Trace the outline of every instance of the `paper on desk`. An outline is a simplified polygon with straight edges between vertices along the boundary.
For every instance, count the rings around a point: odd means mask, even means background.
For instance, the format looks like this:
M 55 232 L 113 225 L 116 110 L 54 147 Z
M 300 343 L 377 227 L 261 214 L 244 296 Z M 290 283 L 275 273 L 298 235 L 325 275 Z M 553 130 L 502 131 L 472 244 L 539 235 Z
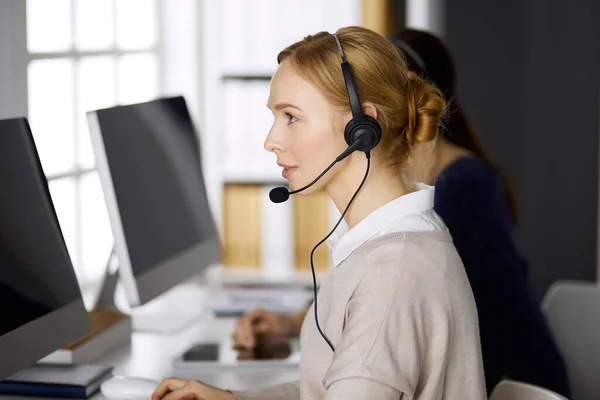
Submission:
M 273 312 L 284 313 L 290 313 L 297 312 L 308 306 L 313 301 L 313 292 L 301 289 L 269 289 L 225 288 L 211 291 L 207 305 L 208 310 L 212 311 L 219 315 L 240 315 L 257 308 L 265 309 Z

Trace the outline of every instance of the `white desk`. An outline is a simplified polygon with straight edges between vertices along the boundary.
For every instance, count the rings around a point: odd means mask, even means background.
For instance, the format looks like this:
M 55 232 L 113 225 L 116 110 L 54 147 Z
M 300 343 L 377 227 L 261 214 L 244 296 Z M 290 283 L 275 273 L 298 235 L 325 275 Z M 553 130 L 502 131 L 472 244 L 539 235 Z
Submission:
M 173 360 L 198 342 L 220 342 L 224 348 L 222 353 L 230 358 L 224 361 L 234 362 L 235 354 L 227 350 L 231 348 L 230 336 L 234 330 L 236 318 L 213 318 L 210 313 L 205 313 L 190 325 L 172 333 L 133 332 L 130 344 L 114 350 L 95 362 L 114 366 L 114 375 L 120 375 L 161 380 L 166 377 L 176 376 L 185 379 L 196 379 L 218 387 L 233 389 L 251 388 L 280 383 L 298 379 L 298 366 L 290 363 L 284 367 L 275 367 L 269 363 L 254 362 L 246 368 L 233 367 L 173 369 Z M 168 311 L 178 309 L 202 308 L 207 302 L 210 292 L 200 279 L 193 279 L 147 305 L 151 308 L 144 311 L 156 312 L 166 318 L 164 322 L 168 324 Z M 214 280 L 210 286 L 216 285 Z
M 296 366 L 291 365 L 285 368 L 278 368 L 271 366 L 266 366 L 262 368 L 243 369 L 235 368 L 216 368 L 212 370 L 197 370 L 173 371 L 173 360 L 179 356 L 196 343 L 201 342 L 223 342 L 226 346 L 235 325 L 236 318 L 214 318 L 206 314 L 182 330 L 170 333 L 157 333 L 133 332 L 130 343 L 116 348 L 94 362 L 98 364 L 112 365 L 114 369 L 113 374 L 126 376 L 147 378 L 159 381 L 167 377 L 176 376 L 185 379 L 196 379 L 218 387 L 230 389 L 242 389 L 259 387 L 291 381 L 298 379 L 298 370 Z M 198 285 L 199 292 L 185 295 L 183 308 L 188 307 L 192 304 L 202 307 L 201 300 L 206 298 L 206 292 Z M 0 400 L 19 400 L 32 399 L 32 397 L 0 396 Z M 164 307 L 171 307 L 170 299 L 166 299 L 162 304 L 158 304 L 158 311 L 164 311 Z M 103 396 L 99 392 L 90 398 L 93 400 L 104 400 Z M 190 290 L 190 285 L 183 285 L 183 290 Z M 175 299 L 182 301 L 180 296 L 176 294 Z
M 250 268 L 246 268 L 224 267 L 220 265 L 214 265 L 206 269 L 204 276 L 205 282 L 209 284 L 228 285 L 250 285 L 298 288 L 303 287 L 312 288 L 313 284 L 313 278 L 310 270 L 304 270 L 284 271 L 278 274 L 271 271 L 266 271 L 261 268 L 256 269 Z M 316 270 L 316 277 L 317 283 L 319 286 L 329 271 Z
M 196 323 L 184 330 L 170 335 L 134 332 L 130 345 L 118 348 L 96 362 L 115 366 L 114 374 L 160 380 L 166 377 L 176 376 L 185 379 L 196 379 L 218 387 L 233 389 L 251 388 L 280 383 L 298 379 L 298 371 L 296 367 L 276 368 L 266 366 L 262 368 L 242 369 L 237 368 L 194 371 L 189 369 L 183 370 L 173 370 L 173 359 L 198 342 L 223 341 L 228 339 L 233 330 L 235 318 L 222 319 L 207 319 Z

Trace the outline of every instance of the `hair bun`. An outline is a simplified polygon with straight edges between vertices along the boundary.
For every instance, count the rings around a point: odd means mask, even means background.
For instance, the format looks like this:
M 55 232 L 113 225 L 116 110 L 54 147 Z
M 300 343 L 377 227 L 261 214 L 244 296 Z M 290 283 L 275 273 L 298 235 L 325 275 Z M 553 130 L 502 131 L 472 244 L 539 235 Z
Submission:
M 445 110 L 445 104 L 442 93 L 434 86 L 426 82 L 420 77 L 412 72 L 408 72 L 407 89 L 407 120 L 405 130 L 407 141 L 409 145 L 432 141 L 437 138 L 439 131 L 441 118 Z

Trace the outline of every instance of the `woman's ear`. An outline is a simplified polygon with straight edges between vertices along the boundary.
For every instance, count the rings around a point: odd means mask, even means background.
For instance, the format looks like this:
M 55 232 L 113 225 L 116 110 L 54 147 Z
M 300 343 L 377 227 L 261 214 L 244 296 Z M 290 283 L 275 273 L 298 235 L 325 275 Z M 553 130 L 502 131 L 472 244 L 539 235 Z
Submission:
M 377 120 L 377 110 L 373 103 L 367 102 L 361 104 L 363 112 L 363 114 L 367 115 Z

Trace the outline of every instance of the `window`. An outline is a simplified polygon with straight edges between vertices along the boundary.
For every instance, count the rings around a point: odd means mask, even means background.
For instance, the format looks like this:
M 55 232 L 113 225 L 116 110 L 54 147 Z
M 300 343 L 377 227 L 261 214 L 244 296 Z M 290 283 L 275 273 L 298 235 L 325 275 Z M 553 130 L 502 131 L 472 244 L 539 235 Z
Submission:
M 157 97 L 160 92 L 160 72 L 158 0 L 27 0 L 27 44 L 28 54 L 27 67 L 28 115 L 42 164 L 49 181 L 50 190 L 79 282 L 83 286 L 98 280 L 104 272 L 105 265 L 113 245 L 113 240 L 100 182 L 95 169 L 95 163 L 85 115 L 87 111 L 118 105 L 145 101 Z

